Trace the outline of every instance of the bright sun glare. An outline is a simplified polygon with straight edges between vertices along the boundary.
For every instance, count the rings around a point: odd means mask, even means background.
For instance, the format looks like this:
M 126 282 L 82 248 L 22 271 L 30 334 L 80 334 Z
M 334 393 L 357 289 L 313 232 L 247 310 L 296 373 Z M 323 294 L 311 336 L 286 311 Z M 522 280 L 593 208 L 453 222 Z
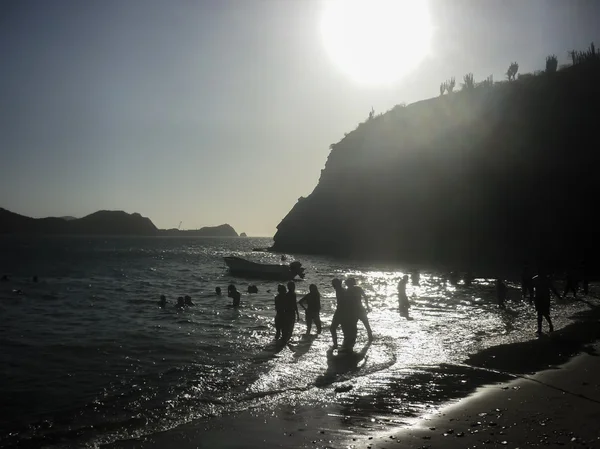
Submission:
M 367 84 L 384 84 L 396 81 L 419 64 L 429 51 L 432 29 L 429 12 L 426 0 L 329 0 L 322 17 L 321 28 L 325 46 L 333 61 L 356 82 Z

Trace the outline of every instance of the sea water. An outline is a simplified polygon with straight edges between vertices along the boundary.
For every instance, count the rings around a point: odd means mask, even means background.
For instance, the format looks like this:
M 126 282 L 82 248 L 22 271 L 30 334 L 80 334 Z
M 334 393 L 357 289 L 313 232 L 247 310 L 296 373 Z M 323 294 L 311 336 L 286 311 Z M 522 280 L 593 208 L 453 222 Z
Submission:
M 294 407 L 315 409 L 324 404 L 338 404 L 341 420 L 357 415 L 370 422 L 377 418 L 418 416 L 426 407 L 446 399 L 448 392 L 460 392 L 469 375 L 447 366 L 459 366 L 468 355 L 493 345 L 530 339 L 535 328 L 534 311 L 512 284 L 507 311 L 498 311 L 492 279 L 476 279 L 471 287 L 448 286 L 435 271 L 422 270 L 420 285 L 409 285 L 407 292 L 412 304 L 409 321 L 399 316 L 396 287 L 407 267 L 358 263 L 324 257 L 287 255 L 287 261 L 300 260 L 306 269 L 306 279 L 297 283 L 298 298 L 308 291 L 308 284 L 315 283 L 321 292 L 323 334 L 304 339 L 305 322 L 297 323 L 291 345 L 281 348 L 273 345 L 275 282 L 237 278 L 228 273 L 222 257 L 234 255 L 261 262 L 280 263 L 280 255 L 251 251 L 271 244 L 270 239 L 226 238 L 0 237 L 0 275 L 7 274 L 10 280 L 0 284 L 0 447 L 91 447 L 150 435 L 197 421 L 216 422 L 265 404 L 271 409 L 293 400 Z M 376 340 L 369 346 L 361 322 L 355 357 L 337 358 L 328 350 L 331 344 L 328 328 L 336 303 L 330 279 L 354 276 L 367 293 L 372 310 L 369 316 Z M 584 307 L 583 303 L 569 303 L 554 310 L 557 328 L 566 324 L 572 312 Z M 230 308 L 226 292 L 231 282 L 243 293 L 240 310 Z M 190 295 L 195 305 L 180 311 L 174 307 L 177 296 Z M 169 299 L 167 308 L 157 307 L 161 293 Z M 245 294 L 249 284 L 258 285 L 258 294 Z M 225 295 L 213 294 L 218 285 Z

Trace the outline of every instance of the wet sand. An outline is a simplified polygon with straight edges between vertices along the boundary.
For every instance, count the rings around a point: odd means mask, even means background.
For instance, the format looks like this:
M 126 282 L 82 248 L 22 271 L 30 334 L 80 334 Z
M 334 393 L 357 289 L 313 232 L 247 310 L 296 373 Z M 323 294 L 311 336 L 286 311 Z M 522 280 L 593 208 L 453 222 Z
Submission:
M 463 392 L 467 397 L 436 410 L 432 407 L 422 409 L 433 413 L 414 417 L 400 416 L 395 419 L 384 419 L 374 410 L 345 410 L 336 400 L 320 407 L 301 407 L 292 399 L 286 404 L 264 402 L 254 409 L 224 417 L 215 422 L 209 419 L 196 421 L 172 430 L 136 439 L 121 441 L 102 447 L 115 449 L 179 447 L 183 449 L 198 448 L 361 448 L 372 449 L 415 448 L 424 449 L 447 448 L 500 448 L 559 447 L 600 448 L 600 342 L 600 307 L 588 302 L 590 309 L 574 316 L 577 321 L 555 332 L 528 341 L 495 346 L 468 357 L 462 365 L 450 365 L 437 369 L 468 373 L 467 386 L 445 383 L 441 379 L 454 377 L 446 375 L 432 381 L 455 399 L 471 383 L 473 389 Z M 386 394 L 399 396 L 403 393 L 390 386 Z M 330 385 L 329 390 L 340 385 Z
M 547 370 L 531 376 L 527 375 L 507 383 L 479 388 L 474 394 L 431 415 L 423 418 L 415 425 L 404 429 L 394 434 L 381 435 L 354 442 L 353 447 L 374 449 L 427 448 L 486 448 L 505 447 L 514 448 L 554 447 L 600 448 L 600 383 L 598 379 L 600 372 L 600 345 L 595 344 L 592 350 L 583 353 L 558 368 Z

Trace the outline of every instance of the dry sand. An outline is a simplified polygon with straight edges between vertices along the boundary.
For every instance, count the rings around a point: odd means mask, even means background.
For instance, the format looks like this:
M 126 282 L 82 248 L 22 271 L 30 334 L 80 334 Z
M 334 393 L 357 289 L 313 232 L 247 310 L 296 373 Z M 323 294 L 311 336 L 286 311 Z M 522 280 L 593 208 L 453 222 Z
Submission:
M 442 409 L 438 412 L 419 421 L 416 425 L 404 429 L 393 435 L 388 434 L 350 443 L 346 447 L 381 449 L 420 448 L 424 449 L 485 448 L 533 448 L 537 447 L 552 448 L 600 448 L 600 369 L 599 344 L 560 367 L 544 371 L 530 376 L 526 375 L 505 384 L 482 387 L 472 395 Z

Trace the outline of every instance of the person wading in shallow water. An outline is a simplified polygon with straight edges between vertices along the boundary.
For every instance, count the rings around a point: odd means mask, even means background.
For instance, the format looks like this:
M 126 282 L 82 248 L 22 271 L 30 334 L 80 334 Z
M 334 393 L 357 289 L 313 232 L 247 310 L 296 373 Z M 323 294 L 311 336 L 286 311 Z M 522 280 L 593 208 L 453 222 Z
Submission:
M 317 334 L 321 334 L 321 322 L 319 314 L 321 306 L 320 305 L 320 294 L 316 285 L 312 283 L 309 287 L 309 293 L 302 298 L 298 303 L 306 312 L 306 321 L 307 327 L 306 334 L 309 336 L 313 320 L 317 329 Z
M 275 339 L 278 340 L 282 336 L 284 317 L 284 313 L 286 297 L 286 289 L 284 285 L 280 284 L 277 286 L 278 293 L 275 297 L 275 308 L 276 312 L 275 321 L 276 334 Z
M 369 343 L 373 340 L 373 335 L 366 312 L 370 311 L 368 300 L 364 291 L 361 287 L 357 286 L 355 278 L 350 278 L 345 281 L 347 288 L 347 293 L 349 302 L 355 315 L 364 325 L 367 331 Z M 365 301 L 366 309 L 362 304 L 363 297 Z
M 283 316 L 282 337 L 285 342 L 289 341 L 292 335 L 296 319 L 299 321 L 300 318 L 297 306 L 297 297 L 295 291 L 295 284 L 293 281 L 289 281 L 287 285 L 288 290 L 285 297 Z
M 410 305 L 407 295 L 406 290 L 407 285 L 408 281 L 408 275 L 404 275 L 401 279 L 398 284 L 398 299 L 400 316 L 408 318 Z
M 336 293 L 336 309 L 334 313 L 330 327 L 330 331 L 332 336 L 333 348 L 334 349 L 338 348 L 337 328 L 341 325 L 344 336 L 344 348 L 352 347 L 356 338 L 357 328 L 356 324 L 358 319 L 353 315 L 347 296 L 347 291 L 343 288 L 341 280 L 336 278 L 332 280 L 332 285 Z
M 228 287 L 228 297 L 232 298 L 233 300 L 233 307 L 237 308 L 240 306 L 241 296 L 240 292 L 237 289 L 234 284 L 230 284 Z
M 537 334 L 542 334 L 542 322 L 544 317 L 549 325 L 549 331 L 553 332 L 554 328 L 550 316 L 550 293 L 552 292 L 557 298 L 561 298 L 548 275 L 544 274 L 540 274 L 534 277 L 533 276 L 534 294 L 534 302 L 537 315 Z
M 496 291 L 498 307 L 503 309 L 506 308 L 505 303 L 505 302 L 507 295 L 507 287 L 503 280 L 497 278 L 496 283 Z

